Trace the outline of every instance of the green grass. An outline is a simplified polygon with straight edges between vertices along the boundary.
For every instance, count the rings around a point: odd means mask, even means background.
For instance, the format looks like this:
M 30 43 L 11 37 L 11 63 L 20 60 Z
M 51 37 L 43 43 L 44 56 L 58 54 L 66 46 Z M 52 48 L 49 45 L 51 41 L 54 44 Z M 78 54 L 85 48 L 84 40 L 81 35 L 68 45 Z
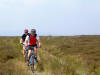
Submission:
M 40 59 L 38 65 L 38 69 L 37 69 L 42 75 L 43 71 L 45 74 L 43 75 L 100 75 L 100 41 L 100 36 L 81 36 L 63 37 L 57 37 L 50 36 L 46 37 L 41 37 L 42 47 L 43 48 L 39 49 L 39 57 Z M 0 37 L 0 75 L 31 75 L 29 70 L 27 70 L 26 64 L 24 62 L 23 56 L 21 52 L 22 48 L 20 44 L 19 43 L 19 37 Z
M 53 56 L 57 57 L 59 59 L 58 62 L 59 62 L 60 59 L 62 60 L 62 62 L 64 62 L 65 64 L 61 64 L 59 63 L 60 66 L 59 70 L 55 70 L 55 68 L 54 69 L 53 71 L 56 72 L 55 75 L 58 75 L 58 74 L 56 74 L 57 73 L 59 72 L 59 75 L 99 75 L 100 74 L 100 46 L 99 45 L 100 45 L 100 36 L 73 36 L 73 37 L 41 37 L 41 39 L 43 44 L 43 48 L 42 49 L 46 55 L 46 52 L 48 52 L 48 54 L 43 57 L 46 57 L 47 59 L 50 59 L 48 60 L 48 63 L 52 63 L 52 64 L 49 64 L 49 66 L 53 66 L 55 67 L 58 68 L 59 66 L 58 66 L 58 63 L 55 64 L 55 63 L 53 63 L 50 60 L 53 59 L 52 57 L 50 58 L 47 57 L 48 55 L 52 54 Z M 63 66 L 63 68 L 60 67 Z M 51 68 L 51 71 L 52 71 L 52 68 Z M 54 64 L 56 65 L 54 66 Z M 47 64 L 46 66 L 48 66 Z M 45 40 L 45 41 L 44 41 Z M 45 61 L 45 60 L 44 60 Z M 55 61 L 55 60 L 54 60 Z M 46 68 L 45 68 L 46 69 Z M 49 71 L 50 71 L 50 70 Z
M 21 51 L 22 49 L 20 45 L 19 44 L 19 38 L 17 37 L 12 37 L 14 38 L 10 37 L 0 37 L 0 75 L 25 75 L 23 71 L 23 74 L 22 72 L 19 72 L 23 70 L 20 68 L 19 69 L 17 65 L 16 67 L 16 63 L 18 63 L 18 62 L 21 58 L 22 57 L 21 54 L 22 56 Z

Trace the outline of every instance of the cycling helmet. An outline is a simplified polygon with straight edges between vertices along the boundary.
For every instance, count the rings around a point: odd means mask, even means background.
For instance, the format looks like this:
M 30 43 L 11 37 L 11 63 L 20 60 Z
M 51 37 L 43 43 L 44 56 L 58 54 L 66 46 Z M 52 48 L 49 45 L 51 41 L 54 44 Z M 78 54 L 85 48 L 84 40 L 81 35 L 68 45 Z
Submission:
M 34 34 L 36 34 L 36 29 L 31 29 L 31 33 Z

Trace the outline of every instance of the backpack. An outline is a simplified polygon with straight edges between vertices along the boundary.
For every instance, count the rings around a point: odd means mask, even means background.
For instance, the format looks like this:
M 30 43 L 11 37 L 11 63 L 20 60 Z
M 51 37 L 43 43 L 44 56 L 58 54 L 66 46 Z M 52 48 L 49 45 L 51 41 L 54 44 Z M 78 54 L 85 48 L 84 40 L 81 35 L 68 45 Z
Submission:
M 30 39 L 31 34 L 29 33 L 28 35 Z M 35 37 L 37 37 L 37 34 L 35 34 Z

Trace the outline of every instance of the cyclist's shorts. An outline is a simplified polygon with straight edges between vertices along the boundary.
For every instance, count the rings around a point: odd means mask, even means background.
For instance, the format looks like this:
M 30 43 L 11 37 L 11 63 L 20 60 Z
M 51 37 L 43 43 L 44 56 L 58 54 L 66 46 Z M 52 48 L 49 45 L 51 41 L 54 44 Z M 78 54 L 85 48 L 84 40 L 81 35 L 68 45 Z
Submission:
M 37 48 L 37 44 L 33 46 L 29 45 L 28 48 L 28 50 L 34 50 L 34 48 Z

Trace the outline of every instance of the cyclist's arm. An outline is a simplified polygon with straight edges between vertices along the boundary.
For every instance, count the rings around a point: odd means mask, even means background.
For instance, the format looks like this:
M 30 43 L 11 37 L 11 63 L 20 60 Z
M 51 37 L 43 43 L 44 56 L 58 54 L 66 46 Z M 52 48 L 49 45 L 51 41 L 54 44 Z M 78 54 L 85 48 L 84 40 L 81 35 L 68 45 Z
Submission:
M 25 42 L 25 46 L 28 47 L 29 36 L 26 36 Z
M 24 34 L 23 34 L 20 39 L 20 44 L 23 44 L 23 38 Z
M 41 47 L 41 44 L 40 40 L 38 40 L 39 48 Z
M 21 45 L 23 42 L 21 37 L 20 42 Z
M 40 48 L 41 46 L 41 42 L 39 36 L 37 36 L 38 47 Z

